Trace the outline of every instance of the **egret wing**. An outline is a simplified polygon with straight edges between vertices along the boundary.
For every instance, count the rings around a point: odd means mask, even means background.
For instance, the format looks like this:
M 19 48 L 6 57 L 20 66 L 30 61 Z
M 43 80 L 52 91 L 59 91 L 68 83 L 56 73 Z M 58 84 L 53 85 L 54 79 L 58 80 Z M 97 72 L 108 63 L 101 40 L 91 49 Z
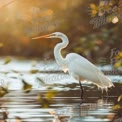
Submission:
M 74 53 L 70 53 L 72 54 L 67 55 L 66 59 L 69 71 L 69 72 L 72 76 L 73 77 L 78 80 L 87 79 L 87 80 L 92 82 L 98 86 L 104 88 L 113 86 L 113 85 L 110 79 L 103 74 L 98 68 L 86 59 L 85 58 L 80 56 L 80 55 Z

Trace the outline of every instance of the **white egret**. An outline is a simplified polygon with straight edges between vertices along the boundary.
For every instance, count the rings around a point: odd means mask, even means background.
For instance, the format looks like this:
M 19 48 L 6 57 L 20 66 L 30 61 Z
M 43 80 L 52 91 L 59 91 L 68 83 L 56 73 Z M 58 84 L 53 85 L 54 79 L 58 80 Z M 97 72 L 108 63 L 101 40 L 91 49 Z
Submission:
M 63 58 L 62 54 L 61 56 L 61 50 L 65 48 L 66 48 L 69 43 L 69 41 L 67 37 L 67 36 L 60 32 L 56 32 L 51 34 L 50 34 L 33 38 L 33 39 L 48 38 L 59 38 L 63 41 L 62 42 L 57 44 L 54 49 L 54 53 L 55 59 L 58 64 L 64 72 L 67 72 L 68 70 L 69 75 L 73 77 L 75 80 L 79 81 L 80 86 L 81 90 L 81 103 L 83 99 L 83 90 L 81 82 L 82 82 L 84 78 L 85 79 L 92 82 L 94 84 L 95 84 L 102 89 L 106 89 L 106 90 L 110 87 L 114 86 L 110 79 L 101 72 L 95 65 L 90 62 L 85 58 L 75 53 L 71 53 L 66 56 L 66 58 Z

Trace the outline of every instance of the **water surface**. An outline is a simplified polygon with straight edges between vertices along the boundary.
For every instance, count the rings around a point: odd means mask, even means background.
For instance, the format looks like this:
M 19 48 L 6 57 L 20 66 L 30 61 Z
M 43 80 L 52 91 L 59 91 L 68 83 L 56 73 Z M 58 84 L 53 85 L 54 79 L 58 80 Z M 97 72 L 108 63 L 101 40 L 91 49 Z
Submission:
M 122 94 L 122 83 L 121 85 L 122 78 L 119 74 L 113 75 L 108 75 L 112 81 L 116 87 L 108 89 L 108 95 L 105 91 L 103 92 L 94 85 L 90 83 L 84 82 L 83 85 L 85 93 L 84 94 L 84 103 L 80 105 L 80 93 L 79 86 L 78 82 L 69 77 L 69 75 L 62 73 L 58 67 L 55 62 L 51 61 L 46 63 L 45 62 L 41 62 L 29 60 L 29 61 L 26 60 L 22 61 L 14 60 L 7 65 L 1 65 L 0 72 L 0 83 L 1 87 L 8 88 L 8 93 L 4 95 L 4 96 L 0 98 L 0 122 L 57 122 L 107 122 L 111 121 L 116 122 L 122 122 L 122 100 L 118 101 L 118 97 Z M 23 90 L 24 85 L 23 80 L 27 84 L 32 85 L 32 89 L 28 90 Z M 108 69 L 103 68 L 107 71 Z M 1 59 L 1 64 L 3 61 Z M 101 69 L 103 67 L 98 67 Z

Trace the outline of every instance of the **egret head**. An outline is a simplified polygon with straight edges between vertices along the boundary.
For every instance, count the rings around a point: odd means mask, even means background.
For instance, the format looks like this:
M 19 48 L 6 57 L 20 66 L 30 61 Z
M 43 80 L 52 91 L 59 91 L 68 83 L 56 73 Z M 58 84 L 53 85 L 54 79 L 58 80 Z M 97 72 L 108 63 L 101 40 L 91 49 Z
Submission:
M 31 38 L 34 39 L 47 38 L 63 38 L 65 35 L 63 33 L 59 32 L 54 32 L 54 33 L 42 36 Z

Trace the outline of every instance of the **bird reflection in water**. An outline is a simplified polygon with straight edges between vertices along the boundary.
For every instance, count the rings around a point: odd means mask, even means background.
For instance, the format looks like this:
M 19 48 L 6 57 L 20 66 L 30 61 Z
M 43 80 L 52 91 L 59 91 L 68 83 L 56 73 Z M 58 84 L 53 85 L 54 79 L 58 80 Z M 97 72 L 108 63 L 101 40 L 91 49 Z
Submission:
M 105 122 L 112 121 L 113 117 L 114 119 L 115 114 L 111 112 L 112 110 L 112 108 L 113 104 L 109 102 L 107 102 L 107 100 L 100 99 L 96 102 L 98 103 L 86 103 L 82 104 L 79 108 L 79 104 L 78 106 L 77 104 L 70 107 L 66 109 L 67 108 L 63 108 L 59 110 L 52 110 L 48 112 L 54 117 L 53 122 L 82 122 L 83 120 L 83 122 L 87 121 L 85 122 L 92 121 L 98 121 L 102 122 L 103 121 Z

